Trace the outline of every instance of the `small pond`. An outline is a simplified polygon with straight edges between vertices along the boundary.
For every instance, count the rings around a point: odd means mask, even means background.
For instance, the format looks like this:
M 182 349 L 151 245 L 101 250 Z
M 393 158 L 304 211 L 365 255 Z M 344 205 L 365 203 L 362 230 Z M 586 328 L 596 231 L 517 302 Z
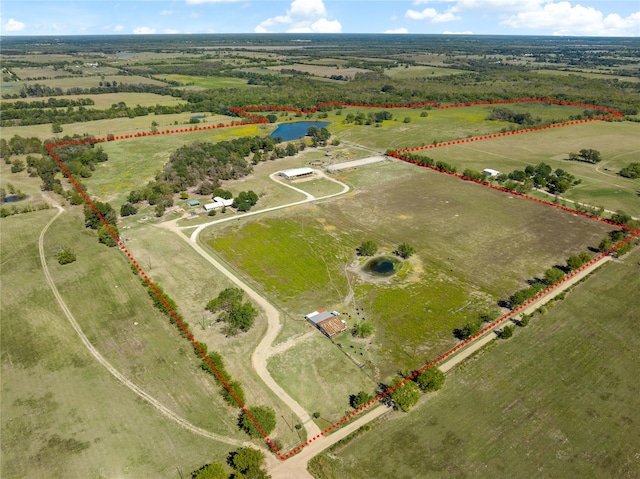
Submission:
M 394 274 L 399 271 L 402 266 L 402 261 L 394 257 L 388 256 L 380 256 L 382 257 L 377 257 L 370 260 L 364 265 L 364 270 L 370 274 L 382 276 L 389 276 Z
M 196 119 L 203 119 L 207 116 L 203 115 L 194 115 L 196 116 L 191 116 L 191 118 Z
M 304 137 L 306 134 L 308 129 L 313 126 L 320 128 L 328 126 L 331 123 L 327 122 L 303 121 L 301 122 L 288 123 L 279 125 L 275 131 L 270 135 L 272 138 L 277 136 L 282 138 L 283 141 L 288 141 L 298 139 Z

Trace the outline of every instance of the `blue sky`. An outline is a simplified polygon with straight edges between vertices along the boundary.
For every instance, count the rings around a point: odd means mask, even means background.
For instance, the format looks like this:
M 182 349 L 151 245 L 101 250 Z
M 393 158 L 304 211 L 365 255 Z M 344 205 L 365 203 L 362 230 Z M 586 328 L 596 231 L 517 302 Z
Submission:
M 111 1 L 3 0 L 0 4 L 0 24 L 2 35 L 58 35 L 180 33 L 255 33 L 279 32 L 304 33 L 440 33 L 546 35 L 640 36 L 640 0 L 609 1 L 509 0 L 371 0 L 349 1 L 327 0 L 294 0 L 280 1 L 258 0 L 117 0 Z

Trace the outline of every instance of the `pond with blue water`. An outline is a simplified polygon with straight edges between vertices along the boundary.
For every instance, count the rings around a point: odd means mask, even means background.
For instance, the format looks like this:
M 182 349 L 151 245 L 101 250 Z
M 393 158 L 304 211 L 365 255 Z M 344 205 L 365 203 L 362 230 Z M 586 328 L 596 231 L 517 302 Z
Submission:
M 306 134 L 308 129 L 313 126 L 320 128 L 328 126 L 331 123 L 327 122 L 307 121 L 300 122 L 288 123 L 279 125 L 275 131 L 270 135 L 272 138 L 277 137 L 281 137 L 283 141 L 288 141 L 298 139 L 304 137 Z
M 370 260 L 364 265 L 364 270 L 371 274 L 379 276 L 389 276 L 394 274 L 401 269 L 403 262 L 395 257 L 387 256 L 380 256 L 382 257 L 377 257 Z

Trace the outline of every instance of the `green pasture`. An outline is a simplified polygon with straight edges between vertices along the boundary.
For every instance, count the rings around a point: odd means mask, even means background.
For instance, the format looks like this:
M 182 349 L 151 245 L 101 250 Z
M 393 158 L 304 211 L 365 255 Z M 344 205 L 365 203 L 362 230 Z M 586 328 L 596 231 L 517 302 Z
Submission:
M 638 194 L 640 182 L 619 176 L 618 171 L 630 163 L 640 161 L 640 124 L 629 122 L 599 122 L 594 122 L 464 144 L 442 147 L 424 151 L 424 154 L 436 160 L 442 160 L 457 166 L 460 173 L 466 168 L 482 171 L 486 167 L 506 173 L 542 162 L 549 164 L 553 169 L 562 168 L 582 180 L 582 184 L 572 187 L 563 197 L 612 210 L 621 209 L 635 216 L 640 216 L 640 198 Z M 587 163 L 567 160 L 569 152 L 578 152 L 583 148 L 600 150 L 603 161 L 595 165 Z
M 339 420 L 350 410 L 349 396 L 361 390 L 373 391 L 377 384 L 364 374 L 362 370 L 348 358 L 319 331 L 315 331 L 317 334 L 270 358 L 268 364 L 269 371 L 278 384 L 282 387 L 311 414 L 318 412 L 323 420 L 333 424 Z M 309 325 L 308 330 L 316 329 Z M 349 381 L 344 381 L 345 377 L 349 377 Z
M 293 448 L 302 440 L 304 431 L 291 431 L 284 421 L 280 421 L 281 415 L 291 418 L 291 413 L 284 403 L 266 387 L 251 365 L 251 354 L 266 331 L 266 320 L 263 315 L 259 315 L 254 326 L 249 332 L 233 337 L 226 337 L 222 332 L 223 323 L 217 323 L 213 314 L 205 310 L 206 303 L 215 297 L 222 289 L 233 286 L 226 278 L 176 234 L 156 226 L 145 225 L 140 227 L 123 230 L 123 234 L 127 239 L 127 246 L 140 265 L 151 278 L 161 284 L 170 297 L 176 301 L 192 332 L 197 340 L 208 345 L 209 350 L 215 350 L 221 353 L 225 361 L 226 368 L 235 380 L 242 384 L 249 405 L 269 405 L 276 410 L 278 419 L 276 429 L 270 438 L 279 438 L 287 448 Z M 201 379 L 206 382 L 209 377 L 205 375 Z
M 577 71 L 549 70 L 541 69 L 539 70 L 535 70 L 536 73 L 544 75 L 569 76 L 580 76 L 588 78 L 607 79 L 612 80 L 616 80 L 622 82 L 638 82 L 640 81 L 639 77 L 623 76 L 613 74 Z
M 187 85 L 193 85 L 205 89 L 241 88 L 252 87 L 248 84 L 246 79 L 230 77 L 201 77 L 188 75 L 170 74 L 168 75 L 164 75 L 161 77 L 167 81 L 177 81 Z
M 533 318 L 528 328 L 517 331 L 513 339 L 495 344 L 454 370 L 441 391 L 424 399 L 409 414 L 393 413 L 345 447 L 312 460 L 310 470 L 317 479 L 405 477 L 438 478 L 491 477 L 496 479 L 518 477 L 547 477 L 634 478 L 640 471 L 635 455 L 640 436 L 636 418 L 640 405 L 640 390 L 635 373 L 640 367 L 637 351 L 640 346 L 637 308 L 628 292 L 640 289 L 639 255 L 637 251 L 622 262 L 608 264 L 544 314 Z
M 203 464 L 203 447 L 207 460 L 223 461 L 232 447 L 193 434 L 167 419 L 114 379 L 88 352 L 62 312 L 45 281 L 38 253 L 38 235 L 57 210 L 53 209 L 0 219 L 2 238 L 1 259 L 2 298 L 1 372 L 2 401 L 0 407 L 0 431 L 3 437 L 1 477 L 50 478 L 127 477 L 174 477 L 177 468 L 189 472 Z M 94 233 L 84 231 L 78 213 L 65 212 L 45 235 L 45 249 L 50 270 L 65 300 L 96 348 L 121 372 L 181 416 L 205 428 L 233 437 L 240 437 L 233 416 L 222 403 L 213 385 L 197 368 L 190 348 L 152 307 L 149 298 L 118 253 L 98 244 Z M 61 245 L 71 246 L 79 257 L 75 263 L 60 266 L 55 259 L 55 253 Z
M 4 88 L 2 90 L 2 94 L 10 94 L 19 93 L 23 84 L 34 84 L 36 83 L 54 88 L 61 87 L 63 91 L 72 88 L 95 88 L 99 87 L 100 82 L 112 82 L 134 84 L 165 85 L 165 83 L 145 77 L 134 75 L 105 75 L 103 80 L 102 75 L 88 76 L 83 76 L 79 75 L 65 78 L 55 78 L 40 80 L 11 82 L 3 83 Z
M 292 186 L 302 190 L 318 198 L 341 192 L 344 188 L 342 186 L 334 182 L 324 178 L 314 178 L 303 181 L 298 181 L 290 183 Z
M 104 109 L 108 109 L 113 105 L 122 102 L 126 103 L 128 107 L 133 107 L 137 105 L 145 106 L 166 105 L 175 105 L 185 103 L 181 99 L 168 96 L 158 95 L 153 93 L 131 92 L 121 92 L 119 93 L 112 93 L 81 95 L 67 95 L 62 98 L 66 100 L 75 100 L 89 98 L 94 101 L 94 105 L 88 106 L 85 108 Z M 51 97 L 30 97 L 25 98 L 2 100 L 2 103 L 10 103 L 20 101 L 27 102 L 42 101 L 46 101 Z
M 417 78 L 428 78 L 469 73 L 468 71 L 447 68 L 428 66 L 423 66 L 418 66 L 398 67 L 389 69 L 385 69 L 385 74 L 394 79 Z
M 318 307 L 343 308 L 361 307 L 376 326 L 376 346 L 371 352 L 382 379 L 401 368 L 413 368 L 455 344 L 451 331 L 483 312 L 493 310 L 498 300 L 504 299 L 551 266 L 564 263 L 569 255 L 596 246 L 609 229 L 606 225 L 558 211 L 538 204 L 410 165 L 392 162 L 359 168 L 338 177 L 350 184 L 352 178 L 361 186 L 355 191 L 336 199 L 237 223 L 217 226 L 207 231 L 205 238 L 212 248 L 254 285 L 295 319 Z M 377 241 L 381 252 L 391 253 L 401 242 L 410 242 L 418 251 L 405 270 L 385 282 L 366 281 L 354 265 L 356 248 L 365 238 Z M 399 175 L 371 175 L 379 167 L 381 172 L 399 170 Z

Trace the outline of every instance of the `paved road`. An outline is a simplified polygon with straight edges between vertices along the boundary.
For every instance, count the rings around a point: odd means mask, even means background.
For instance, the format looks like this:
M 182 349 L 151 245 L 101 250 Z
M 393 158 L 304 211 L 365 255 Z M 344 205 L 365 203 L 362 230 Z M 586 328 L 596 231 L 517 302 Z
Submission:
M 125 377 L 98 352 L 88 339 L 64 301 L 57 288 L 49 272 L 44 251 L 44 240 L 45 234 L 49 228 L 60 215 L 64 213 L 64 209 L 59 205 L 54 202 L 54 206 L 58 209 L 58 213 L 48 222 L 41 232 L 39 238 L 39 254 L 45 277 L 48 285 L 52 291 L 58 303 L 71 325 L 78 335 L 83 344 L 93 357 L 119 382 L 151 405 L 164 416 L 186 429 L 202 437 L 218 441 L 238 447 L 247 446 L 252 446 L 250 443 L 232 439 L 225 436 L 207 431 L 192 424 L 179 416 Z

